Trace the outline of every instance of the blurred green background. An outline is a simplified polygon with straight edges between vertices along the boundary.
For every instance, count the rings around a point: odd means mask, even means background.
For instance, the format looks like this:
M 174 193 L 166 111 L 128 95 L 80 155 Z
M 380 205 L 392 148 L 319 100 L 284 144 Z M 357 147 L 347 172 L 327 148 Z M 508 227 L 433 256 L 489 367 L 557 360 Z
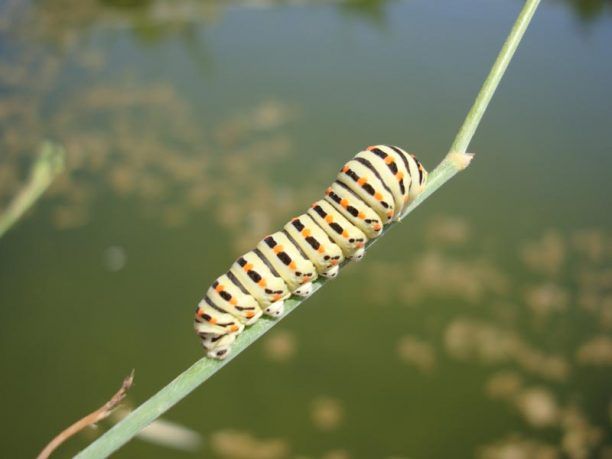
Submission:
M 0 441 L 3 457 L 32 457 L 61 429 L 106 401 L 133 367 L 137 382 L 128 397 L 133 406 L 145 400 L 203 354 L 192 331 L 193 308 L 211 281 L 241 253 L 315 200 L 343 163 L 367 144 L 394 143 L 416 153 L 430 171 L 442 159 L 523 3 L 517 0 L 283 1 L 174 2 L 167 0 L 1 0 L 0 5 L 0 204 L 3 208 L 23 184 L 40 140 L 51 138 L 67 146 L 67 170 L 30 214 L 0 241 L 0 387 L 3 411 Z M 612 458 L 612 214 L 610 210 L 612 155 L 612 1 L 544 1 L 469 150 L 478 154 L 470 169 L 444 187 L 368 253 L 364 263 L 355 264 L 163 418 L 201 435 L 202 445 L 195 449 L 161 423 L 150 436 L 175 444 L 162 446 L 137 438 L 115 455 L 119 458 L 211 457 L 248 459 L 455 458 L 513 459 Z M 106 422 L 64 445 L 56 457 L 69 457 L 111 424 Z

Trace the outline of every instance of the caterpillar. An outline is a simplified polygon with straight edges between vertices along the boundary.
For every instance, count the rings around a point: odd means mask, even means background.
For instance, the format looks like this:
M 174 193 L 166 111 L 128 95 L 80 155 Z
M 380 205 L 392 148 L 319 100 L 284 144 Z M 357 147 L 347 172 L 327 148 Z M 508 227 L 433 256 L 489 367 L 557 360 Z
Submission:
M 427 180 L 427 172 L 416 157 L 395 146 L 376 145 L 360 152 L 344 165 L 322 199 L 317 201 L 304 213 L 293 218 L 280 230 L 263 238 L 254 249 L 239 257 L 228 270 L 214 281 L 196 308 L 194 326 L 208 357 L 218 359 L 226 358 L 237 335 L 264 315 L 274 318 L 282 316 L 284 309 L 284 300 L 293 295 L 307 297 L 313 292 L 313 283 L 318 277 L 335 278 L 344 260 L 357 261 L 364 257 L 366 243 L 380 235 L 385 225 L 399 219 L 407 205 L 423 191 Z

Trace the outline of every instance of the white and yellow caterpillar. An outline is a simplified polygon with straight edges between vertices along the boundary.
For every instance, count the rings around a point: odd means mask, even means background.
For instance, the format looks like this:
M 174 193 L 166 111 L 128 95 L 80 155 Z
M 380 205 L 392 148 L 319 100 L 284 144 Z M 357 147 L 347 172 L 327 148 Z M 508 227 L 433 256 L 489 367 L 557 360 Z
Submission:
M 320 276 L 336 278 L 343 260 L 360 260 L 364 255 L 366 242 L 380 235 L 385 225 L 399 218 L 405 208 L 425 187 L 428 174 L 416 157 L 395 146 L 377 145 L 360 152 L 342 168 L 322 200 L 315 202 L 307 212 L 294 218 L 279 231 L 266 237 L 252 250 L 237 259 L 227 272 L 215 280 L 197 307 L 195 317 L 195 329 L 210 358 L 225 359 L 238 335 L 262 316 L 280 317 L 284 311 L 284 300 L 292 295 L 307 297 L 312 293 L 314 281 Z

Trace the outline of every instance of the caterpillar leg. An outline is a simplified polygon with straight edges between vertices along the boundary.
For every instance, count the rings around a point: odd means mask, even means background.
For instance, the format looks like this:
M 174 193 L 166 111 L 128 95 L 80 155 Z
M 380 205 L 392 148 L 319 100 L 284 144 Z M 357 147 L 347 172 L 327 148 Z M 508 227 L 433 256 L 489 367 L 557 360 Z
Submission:
M 339 272 L 339 267 L 340 266 L 336 265 L 321 273 L 322 276 L 331 279 L 336 278 Z
M 277 318 L 281 316 L 284 312 L 284 300 L 280 300 L 270 304 L 269 306 L 264 309 L 264 314 L 265 314 L 273 318 Z
M 207 353 L 206 352 L 207 357 L 221 360 L 227 357 L 231 350 L 231 346 L 235 341 L 236 335 L 234 334 L 217 335 L 209 333 L 199 333 L 201 340 L 202 346 L 206 349 Z
M 306 282 L 296 289 L 293 293 L 298 296 L 305 298 L 310 296 L 311 295 L 313 290 L 313 286 L 312 282 Z
M 365 254 L 365 247 L 364 249 L 363 247 L 358 249 L 351 255 L 350 259 L 354 261 L 361 261 L 363 258 Z

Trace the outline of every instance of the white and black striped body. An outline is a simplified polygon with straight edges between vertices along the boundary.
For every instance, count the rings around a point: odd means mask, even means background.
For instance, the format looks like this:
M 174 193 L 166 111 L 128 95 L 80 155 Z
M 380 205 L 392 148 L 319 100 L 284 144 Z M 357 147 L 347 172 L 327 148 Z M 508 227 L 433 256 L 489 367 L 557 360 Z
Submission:
M 339 271 L 339 265 L 345 260 L 342 251 L 318 225 L 306 214 L 296 217 L 286 224 L 283 230 L 284 234 L 297 245 L 313 264 L 319 274 L 325 277 L 332 278 L 336 277 Z
M 378 171 L 381 177 L 385 182 L 392 193 L 396 208 L 401 211 L 396 211 L 396 216 L 399 217 L 406 205 L 416 197 L 423 190 L 427 177 L 427 173 L 416 157 L 397 147 L 382 145 L 373 146 L 357 154 L 355 158 L 362 158 L 370 162 Z
M 306 297 L 312 293 L 313 283 L 319 275 L 328 278 L 336 277 L 344 260 L 358 260 L 363 257 L 368 240 L 378 237 L 386 224 L 400 218 L 406 207 L 425 188 L 427 173 L 416 157 L 394 146 L 377 145 L 360 152 L 344 166 L 321 200 L 315 202 L 307 212 L 289 221 L 280 231 L 266 237 L 251 251 L 238 258 L 227 273 L 219 277 L 208 290 L 196 309 L 195 328 L 209 357 L 220 359 L 225 358 L 236 338 L 246 326 L 253 325 L 263 314 L 275 318 L 284 313 L 284 300 L 291 295 Z
M 206 297 L 220 309 L 232 315 L 245 325 L 250 325 L 256 321 L 261 316 L 263 312 L 257 300 L 250 294 L 246 291 L 244 291 L 229 278 L 227 274 L 222 274 L 212 285 L 207 292 Z
M 328 202 L 324 200 L 319 200 L 313 204 L 308 211 L 308 215 L 324 230 L 341 249 L 345 257 L 351 259 L 360 260 L 363 256 L 365 252 L 365 245 L 367 238 L 364 233 L 350 222 L 341 214 Z
M 283 280 L 274 269 L 269 266 L 260 254 L 253 250 L 238 258 L 231 267 L 229 273 L 233 276 L 232 280 L 235 280 L 251 294 L 257 301 L 266 314 L 275 317 L 281 315 L 283 311 L 283 300 L 290 296 L 290 292 L 287 286 Z
M 262 255 L 283 279 L 292 293 L 302 297 L 306 297 L 310 295 L 312 291 L 312 282 L 317 279 L 318 275 L 314 265 L 300 249 L 297 245 L 293 243 L 285 233 L 281 232 L 277 232 L 264 238 L 257 246 L 257 253 Z

